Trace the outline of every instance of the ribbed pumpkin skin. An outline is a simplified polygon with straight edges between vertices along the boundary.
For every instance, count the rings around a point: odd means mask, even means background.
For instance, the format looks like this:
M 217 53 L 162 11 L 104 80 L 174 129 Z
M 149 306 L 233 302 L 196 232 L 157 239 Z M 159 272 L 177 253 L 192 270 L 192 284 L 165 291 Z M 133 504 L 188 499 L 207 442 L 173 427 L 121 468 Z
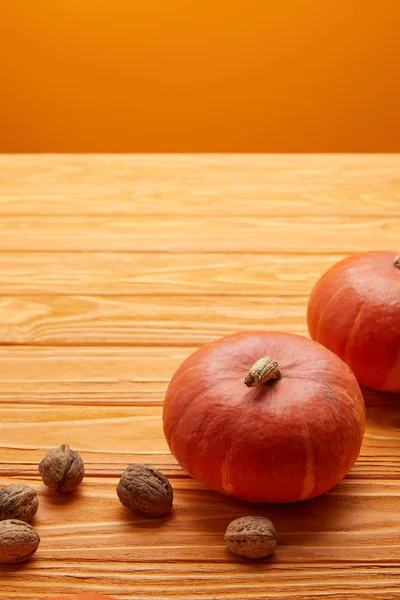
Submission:
M 356 254 L 341 261 L 328 270 L 317 283 L 310 296 L 307 318 L 309 331 L 312 338 L 325 346 L 342 358 L 351 368 L 361 385 L 382 391 L 393 392 L 400 392 L 400 268 L 395 266 L 396 252 L 381 251 Z
M 365 411 L 363 398 L 358 383 L 349 368 L 336 356 L 324 347 L 305 337 L 278 332 L 244 332 L 225 337 L 196 351 L 184 361 L 171 380 L 164 403 L 163 418 L 165 436 L 173 454 L 184 469 L 197 480 L 218 492 L 254 502 L 290 502 L 307 499 L 328 491 L 343 478 L 358 457 L 365 427 Z M 248 389 L 242 379 L 258 359 L 267 355 L 279 362 L 282 378 Z

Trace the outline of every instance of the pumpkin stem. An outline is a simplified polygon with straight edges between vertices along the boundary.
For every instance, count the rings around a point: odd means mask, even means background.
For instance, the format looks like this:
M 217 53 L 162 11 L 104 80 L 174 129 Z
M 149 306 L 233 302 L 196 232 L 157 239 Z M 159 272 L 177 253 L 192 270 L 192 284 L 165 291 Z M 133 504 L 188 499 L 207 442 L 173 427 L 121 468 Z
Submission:
M 400 269 L 400 253 L 396 258 L 394 262 L 394 265 L 398 268 Z
M 281 373 L 280 372 L 278 363 L 274 360 L 269 357 L 263 357 L 256 361 L 256 362 L 251 368 L 244 379 L 244 383 L 245 383 L 247 387 L 253 387 L 259 385 L 268 381 L 272 379 L 276 379 L 280 377 Z

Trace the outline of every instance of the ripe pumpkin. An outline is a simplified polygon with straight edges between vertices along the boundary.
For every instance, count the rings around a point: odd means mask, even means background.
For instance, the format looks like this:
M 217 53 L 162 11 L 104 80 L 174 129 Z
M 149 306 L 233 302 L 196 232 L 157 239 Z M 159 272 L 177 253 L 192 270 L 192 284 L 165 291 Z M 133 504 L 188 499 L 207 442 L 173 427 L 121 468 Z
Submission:
M 171 451 L 183 468 L 196 479 L 215 491 L 253 502 L 289 502 L 307 499 L 326 492 L 342 479 L 354 463 L 359 453 L 365 426 L 365 408 L 361 391 L 354 375 L 341 359 L 319 344 L 305 337 L 286 333 L 268 332 L 246 332 L 231 335 L 204 346 L 188 357 L 174 374 L 167 391 L 163 412 L 164 432 Z
M 317 283 L 311 294 L 308 306 L 308 326 L 311 337 L 325 346 L 342 358 L 351 368 L 361 385 L 382 391 L 400 392 L 400 258 L 395 252 L 380 251 L 355 254 L 341 261 L 328 270 Z

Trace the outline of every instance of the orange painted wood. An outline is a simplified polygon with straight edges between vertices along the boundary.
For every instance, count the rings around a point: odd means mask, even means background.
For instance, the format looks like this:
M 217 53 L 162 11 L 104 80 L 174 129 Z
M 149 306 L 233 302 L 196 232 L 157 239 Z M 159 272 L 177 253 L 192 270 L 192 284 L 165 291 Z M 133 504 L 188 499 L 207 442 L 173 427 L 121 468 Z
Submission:
M 328 216 L 318 214 L 305 216 L 297 214 L 293 217 L 253 215 L 249 202 L 249 215 L 212 216 L 212 206 L 206 216 L 174 215 L 117 215 L 53 215 L 49 214 L 29 215 L 6 215 L 1 218 L 1 249 L 5 251 L 87 251 L 92 252 L 96 251 L 174 253 L 215 253 L 217 239 L 219 251 L 225 253 L 257 253 L 308 254 L 311 248 L 314 252 L 327 253 L 337 253 L 339 240 L 342 253 L 358 252 L 370 246 L 372 239 L 376 250 L 394 248 L 400 236 L 400 218 L 394 215 L 363 216 L 349 215 Z
M 116 289 L 119 296 L 151 296 L 196 295 L 219 296 L 223 295 L 244 296 L 277 296 L 281 299 L 287 296 L 307 295 L 312 285 L 321 273 L 343 258 L 346 254 L 304 254 L 300 261 L 297 254 L 188 253 L 175 254 L 122 252 L 116 257 L 114 252 L 9 252 L 0 253 L 0 284 L 3 296 L 62 295 L 80 294 L 84 288 L 86 294 L 102 296 L 115 294 Z
M 313 284 L 326 269 L 350 251 L 377 248 L 400 249 L 400 157 L 396 155 L 272 156 L 98 156 L 0 156 L 0 486 L 22 481 L 36 488 L 41 505 L 33 523 L 43 540 L 33 561 L 16 567 L 0 567 L 0 599 L 32 600 L 97 592 L 118 600 L 253 600 L 327 600 L 396 599 L 400 583 L 400 396 L 363 390 L 367 406 L 367 431 L 360 457 L 346 479 L 326 496 L 292 506 L 253 506 L 210 492 L 187 476 L 170 454 L 162 433 L 162 402 L 171 374 L 191 351 L 217 336 L 239 330 L 268 328 L 307 334 L 305 318 L 307 298 Z M 174 512 L 160 520 L 147 520 L 120 505 L 115 490 L 121 472 L 129 464 L 139 461 L 154 465 L 168 476 L 175 490 Z M 277 552 L 265 562 L 251 563 L 227 553 L 222 536 L 230 520 L 249 513 L 271 517 L 278 530 Z M 45 489 L 38 474 L 38 463 L 50 447 L 68 442 L 84 457 L 87 475 L 80 489 L 69 497 Z
M 255 154 L 250 156 L 237 154 L 214 155 L 166 154 L 140 155 L 41 155 L 15 155 L 0 155 L 0 214 L 4 216 L 17 215 L 41 215 L 136 216 L 140 215 L 205 217 L 248 216 L 260 217 L 283 216 L 289 220 L 296 216 L 315 216 L 319 214 L 330 216 L 398 216 L 398 193 L 399 160 L 397 154 L 295 155 L 282 154 L 272 155 Z M 220 244 L 213 243 L 213 248 L 220 249 Z
M 59 596 L 56 598 L 50 598 L 47 600 L 112 600 L 111 598 L 95 593 L 87 593 L 82 594 L 78 594 L 73 596 Z
M 5 296 L 0 299 L 0 344 L 13 344 L 79 346 L 105 346 L 109 345 L 120 346 L 162 346 L 174 343 L 191 346 L 208 342 L 235 331 L 253 329 L 277 329 L 306 334 L 307 328 L 305 320 L 307 297 L 303 296 L 285 298 L 256 296 L 231 296 L 184 295 L 120 296 L 116 293 L 112 296 L 77 295 L 19 296 Z

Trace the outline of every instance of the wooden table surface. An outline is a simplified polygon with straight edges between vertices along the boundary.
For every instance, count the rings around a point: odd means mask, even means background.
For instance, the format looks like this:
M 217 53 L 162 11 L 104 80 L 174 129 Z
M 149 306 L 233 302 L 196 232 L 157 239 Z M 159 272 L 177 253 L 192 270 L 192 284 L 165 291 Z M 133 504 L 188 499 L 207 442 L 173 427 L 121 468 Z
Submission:
M 400 599 L 400 398 L 366 392 L 368 427 L 360 458 L 346 479 L 326 496 L 294 505 L 254 506 L 215 494 L 189 478 L 170 455 L 162 431 L 162 401 L 169 379 L 182 360 L 197 346 L 231 332 L 258 328 L 289 331 L 307 335 L 305 314 L 308 295 L 315 281 L 330 265 L 350 252 L 372 249 L 400 250 L 400 155 L 281 155 L 49 156 L 0 156 L 0 485 L 21 481 L 36 487 L 41 505 L 34 522 L 43 540 L 34 560 L 22 566 L 0 568 L 0 599 L 28 600 L 81 591 L 98 591 L 120 599 L 242 600 L 247 599 Z M 119 502 L 114 488 L 123 469 L 133 462 L 146 462 L 164 471 L 175 488 L 175 509 L 169 517 L 151 521 L 129 512 Z M 249 513 L 271 517 L 278 530 L 279 545 L 272 559 L 254 565 L 227 553 L 222 536 L 230 520 Z M 78 493 L 67 496 L 48 492 L 37 475 L 37 465 L 49 448 L 68 442 L 85 459 L 87 475 Z

